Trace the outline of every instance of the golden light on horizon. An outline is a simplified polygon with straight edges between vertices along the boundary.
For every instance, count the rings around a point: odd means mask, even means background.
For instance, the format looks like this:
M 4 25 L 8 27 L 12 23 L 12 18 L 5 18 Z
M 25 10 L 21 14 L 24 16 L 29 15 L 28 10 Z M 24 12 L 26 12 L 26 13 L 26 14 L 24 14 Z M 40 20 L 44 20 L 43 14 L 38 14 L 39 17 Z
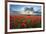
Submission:
M 25 11 L 27 12 L 23 11 L 22 10 L 21 14 L 32 15 L 34 15 L 34 12 L 32 11 Z

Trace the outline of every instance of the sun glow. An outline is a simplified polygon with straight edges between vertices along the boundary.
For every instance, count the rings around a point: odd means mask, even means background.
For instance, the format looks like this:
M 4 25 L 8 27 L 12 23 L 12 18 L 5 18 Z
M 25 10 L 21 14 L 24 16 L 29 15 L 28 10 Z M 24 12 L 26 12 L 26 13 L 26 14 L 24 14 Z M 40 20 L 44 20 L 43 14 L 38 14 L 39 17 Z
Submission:
M 21 14 L 32 15 L 34 14 L 33 11 L 25 11 L 27 12 L 21 11 Z

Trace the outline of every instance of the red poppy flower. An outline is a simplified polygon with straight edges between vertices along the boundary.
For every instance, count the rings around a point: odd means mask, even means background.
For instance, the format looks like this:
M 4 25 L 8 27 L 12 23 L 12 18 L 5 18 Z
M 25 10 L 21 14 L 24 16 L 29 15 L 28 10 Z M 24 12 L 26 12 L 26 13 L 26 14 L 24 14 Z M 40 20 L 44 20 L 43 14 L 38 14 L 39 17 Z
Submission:
M 30 16 L 26 16 L 27 19 L 30 19 L 32 17 Z
M 24 27 L 27 25 L 24 23 L 22 23 L 21 26 Z
M 20 18 L 25 18 L 22 16 L 20 16 Z

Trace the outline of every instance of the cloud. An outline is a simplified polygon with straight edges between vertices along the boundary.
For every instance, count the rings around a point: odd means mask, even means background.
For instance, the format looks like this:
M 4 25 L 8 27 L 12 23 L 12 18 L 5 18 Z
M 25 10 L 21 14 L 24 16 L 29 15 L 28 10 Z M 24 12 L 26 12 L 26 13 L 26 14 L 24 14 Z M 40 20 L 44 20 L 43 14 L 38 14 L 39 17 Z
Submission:
M 36 6 L 32 8 L 34 9 L 32 10 L 36 11 L 40 11 L 41 7 L 37 6 Z

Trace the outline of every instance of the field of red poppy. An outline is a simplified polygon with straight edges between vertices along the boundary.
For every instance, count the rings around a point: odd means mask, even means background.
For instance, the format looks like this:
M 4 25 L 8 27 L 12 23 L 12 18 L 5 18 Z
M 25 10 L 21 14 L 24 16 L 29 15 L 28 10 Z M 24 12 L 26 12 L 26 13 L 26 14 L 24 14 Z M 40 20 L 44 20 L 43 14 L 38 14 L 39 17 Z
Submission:
M 40 28 L 41 26 L 41 16 L 10 16 L 10 29 L 14 29 L 21 28 Z

